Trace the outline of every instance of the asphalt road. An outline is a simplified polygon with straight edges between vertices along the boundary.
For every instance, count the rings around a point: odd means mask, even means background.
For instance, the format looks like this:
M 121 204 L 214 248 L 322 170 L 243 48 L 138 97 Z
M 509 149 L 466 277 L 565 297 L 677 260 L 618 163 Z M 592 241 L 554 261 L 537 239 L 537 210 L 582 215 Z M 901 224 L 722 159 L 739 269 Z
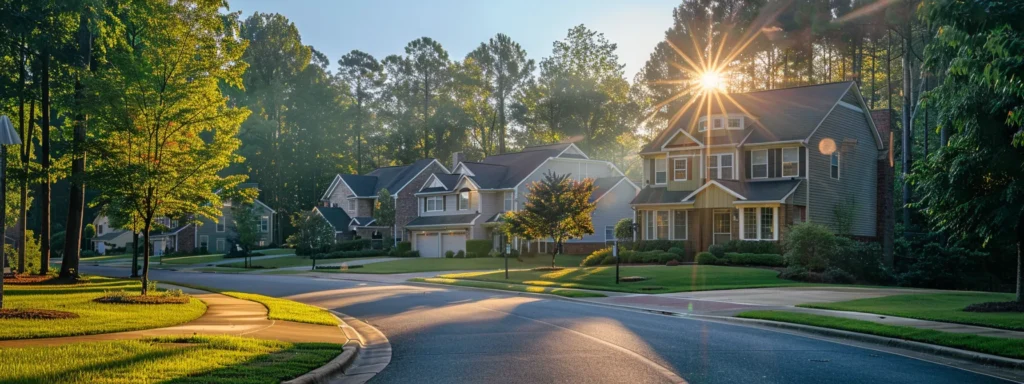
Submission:
M 1005 383 L 1008 381 L 903 356 L 772 331 L 684 318 L 670 317 L 565 301 L 542 299 L 482 291 L 356 282 L 287 276 L 212 274 L 152 271 L 151 278 L 159 281 L 188 283 L 289 298 L 342 312 L 374 325 L 388 337 L 394 350 L 390 365 L 370 383 L 660 383 L 684 380 L 690 383 Z M 82 266 L 85 273 L 124 276 L 126 269 Z

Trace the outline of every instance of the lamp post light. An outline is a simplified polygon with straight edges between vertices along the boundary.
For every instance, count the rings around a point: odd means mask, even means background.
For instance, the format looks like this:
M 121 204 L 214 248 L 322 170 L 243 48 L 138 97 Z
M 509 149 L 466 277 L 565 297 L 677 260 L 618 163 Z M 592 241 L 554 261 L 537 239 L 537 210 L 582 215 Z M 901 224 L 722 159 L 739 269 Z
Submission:
M 0 116 L 0 201 L 3 205 L 3 209 L 0 209 L 0 236 L 2 236 L 4 248 L 6 245 L 6 182 L 6 167 L 7 145 L 12 145 L 21 144 L 22 142 L 17 132 L 14 128 L 9 118 L 6 116 Z M 8 270 L 6 252 L 4 250 L 0 264 L 3 267 L 0 273 L 0 308 L 3 308 L 3 280 Z

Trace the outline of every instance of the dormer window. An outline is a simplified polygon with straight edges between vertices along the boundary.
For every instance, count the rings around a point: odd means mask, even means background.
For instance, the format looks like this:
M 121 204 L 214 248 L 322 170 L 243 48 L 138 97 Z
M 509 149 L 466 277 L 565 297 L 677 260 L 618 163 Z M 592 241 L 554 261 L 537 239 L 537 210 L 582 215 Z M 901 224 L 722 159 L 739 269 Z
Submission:
M 468 210 L 470 203 L 470 197 L 468 191 L 464 191 L 459 193 L 458 198 L 458 210 Z
M 713 119 L 713 124 L 712 129 L 715 130 L 720 130 L 724 128 L 724 125 L 723 118 L 717 117 Z
M 655 177 L 654 184 L 665 184 L 667 181 L 667 159 L 665 158 L 655 159 Z
M 356 200 L 354 199 L 349 199 L 348 201 L 349 211 L 353 212 L 353 215 L 356 210 Z
M 728 129 L 742 129 L 742 121 L 743 121 L 742 117 L 731 117 L 729 118 L 728 119 Z
M 799 148 L 795 147 L 791 148 L 786 148 L 782 149 L 782 177 L 794 177 L 799 176 Z
M 702 118 L 698 123 L 698 131 L 702 132 L 707 130 L 707 122 Z
M 708 122 L 710 119 L 711 130 L 721 130 L 725 129 L 734 130 L 740 130 L 744 129 L 744 115 L 739 115 L 729 114 L 727 115 L 721 115 L 703 116 L 698 119 L 698 131 L 702 132 L 708 129 Z
M 756 150 L 750 152 L 751 156 L 751 179 L 768 178 L 768 150 Z

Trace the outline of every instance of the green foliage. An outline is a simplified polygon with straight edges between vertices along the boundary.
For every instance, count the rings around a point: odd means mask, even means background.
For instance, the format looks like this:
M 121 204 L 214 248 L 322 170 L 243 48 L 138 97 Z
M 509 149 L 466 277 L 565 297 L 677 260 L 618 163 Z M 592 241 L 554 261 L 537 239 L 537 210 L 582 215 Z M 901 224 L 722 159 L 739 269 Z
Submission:
M 375 202 L 373 217 L 377 225 L 389 227 L 389 228 L 393 226 L 395 222 L 395 204 L 396 200 L 385 187 L 378 192 L 378 196 Z
M 354 239 L 356 240 L 341 241 L 334 244 L 330 247 L 331 251 L 353 251 L 369 249 L 371 248 L 371 239 Z M 411 250 L 411 243 L 409 246 Z
M 297 255 L 308 255 L 326 252 L 334 242 L 335 238 L 334 229 L 330 225 L 323 217 L 311 211 L 303 211 L 295 214 L 291 217 L 291 224 L 295 228 L 295 232 L 286 239 L 287 243 L 294 248 Z
M 661 240 L 644 240 L 633 243 L 633 250 L 642 252 L 656 250 L 667 251 L 673 247 L 685 249 L 685 241 Z
M 805 222 L 793 226 L 786 237 L 785 244 L 786 251 L 785 256 L 786 264 L 806 268 L 812 271 L 820 271 L 825 269 L 829 260 L 837 252 L 836 237 L 827 227 L 815 223 Z
M 570 178 L 568 174 L 558 175 L 552 172 L 544 174 L 544 179 L 530 184 L 524 209 L 506 213 L 505 229 L 510 237 L 518 237 L 526 239 L 539 239 L 550 238 L 554 243 L 552 254 L 568 239 L 581 237 L 594 233 L 591 214 L 597 205 L 589 200 L 595 188 L 592 178 L 577 181 Z
M 26 230 L 25 257 L 25 271 L 19 271 L 22 273 L 30 273 L 35 274 L 39 272 L 40 252 L 40 247 L 38 239 L 36 239 L 32 230 Z M 8 260 L 8 266 L 15 270 L 18 265 L 17 261 L 18 251 L 13 245 L 5 244 L 4 251 Z
M 444 257 L 447 258 L 454 258 L 456 253 L 450 250 L 444 253 Z
M 256 247 L 261 237 L 260 219 L 252 204 L 235 204 L 232 208 L 232 220 L 231 227 L 235 237 L 234 241 L 242 247 L 242 251 L 247 255 Z
M 396 253 L 401 254 L 411 251 L 412 246 L 411 242 L 407 241 L 401 241 L 403 242 L 398 242 L 398 244 L 396 248 Z M 469 241 L 467 241 L 467 250 L 469 247 Z
M 465 251 L 461 250 L 459 250 L 455 255 L 455 257 L 460 258 L 465 258 L 466 256 L 466 255 Z
M 91 223 L 87 224 L 86 224 L 83 230 L 83 238 L 87 240 L 92 238 L 95 237 L 96 231 L 96 230 L 95 226 Z
M 465 258 L 477 258 L 481 255 L 475 252 L 466 252 L 465 254 Z
M 632 240 L 633 236 L 633 219 L 629 218 L 623 218 L 617 222 L 614 228 L 614 232 L 617 239 L 621 241 L 626 240 Z
M 992 289 L 991 283 L 992 277 L 981 266 L 991 256 L 985 253 L 959 247 L 955 244 L 943 245 L 937 242 L 930 242 L 923 244 L 916 244 L 898 243 L 897 252 L 902 256 L 905 270 L 897 276 L 899 285 L 925 288 L 948 289 Z
M 387 253 L 382 250 L 366 249 L 364 250 L 334 251 L 325 253 L 315 254 L 310 258 L 319 259 L 359 258 L 364 257 L 383 256 Z
M 466 251 L 469 252 L 475 253 L 479 255 L 487 255 L 492 249 L 492 240 L 486 239 L 481 240 L 466 240 Z
M 725 257 L 727 250 L 724 244 L 714 244 L 708 247 L 708 251 L 716 257 L 719 258 Z
M 512 106 L 511 100 L 523 87 L 527 86 L 535 69 L 535 62 L 526 58 L 526 51 L 508 36 L 500 33 L 487 42 L 481 43 L 479 47 L 467 55 L 467 62 L 471 62 L 479 66 L 484 82 L 484 86 L 497 112 L 497 127 L 492 127 L 490 131 L 478 136 L 484 139 L 479 141 L 486 153 L 506 153 L 505 143 L 506 137 L 507 115 Z M 493 148 L 493 141 L 495 137 L 499 142 L 497 148 Z
M 582 260 L 580 266 L 583 267 L 587 267 L 600 265 L 604 259 L 612 254 L 611 248 L 605 248 L 596 251 L 592 253 L 586 257 Z
M 697 254 L 696 259 L 697 264 L 704 265 L 714 265 L 719 264 L 719 259 L 713 254 L 709 252 L 701 252 Z
M 772 241 L 759 241 L 737 240 L 731 240 L 721 244 L 724 248 L 724 253 L 746 253 L 769 254 L 782 254 L 783 252 L 778 242 Z
M 778 267 L 785 265 L 785 261 L 782 255 L 774 254 L 762 254 L 740 253 L 727 253 L 724 261 L 731 265 L 761 266 Z
M 667 252 L 672 253 L 680 257 L 684 257 L 685 255 L 685 251 L 683 248 L 674 246 L 668 249 Z

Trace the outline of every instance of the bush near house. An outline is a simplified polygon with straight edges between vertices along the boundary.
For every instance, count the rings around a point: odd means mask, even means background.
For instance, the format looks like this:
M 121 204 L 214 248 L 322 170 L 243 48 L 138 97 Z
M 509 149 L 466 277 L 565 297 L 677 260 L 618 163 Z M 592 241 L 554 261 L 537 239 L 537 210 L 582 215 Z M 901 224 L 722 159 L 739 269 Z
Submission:
M 671 248 L 676 247 L 685 249 L 685 241 L 659 240 L 644 240 L 642 241 L 634 242 L 632 250 L 642 252 L 657 250 L 663 251 L 667 251 Z
M 492 240 L 486 239 L 482 240 L 466 240 L 466 252 L 468 253 L 472 252 L 478 255 L 487 255 L 492 249 Z
M 412 250 L 412 246 L 411 242 L 405 241 L 400 241 L 402 242 L 398 242 L 396 249 L 396 253 L 400 254 L 411 251 Z
M 782 255 L 776 254 L 765 254 L 743 253 L 726 253 L 724 261 L 728 264 L 734 265 L 780 267 L 785 265 L 785 261 Z
M 453 251 L 449 250 L 450 251 L 446 251 L 444 255 L 446 259 L 447 258 L 453 258 L 455 257 L 455 253 Z
M 382 250 L 377 250 L 367 249 L 365 250 L 339 251 L 324 253 L 311 256 L 314 259 L 327 259 L 350 258 L 380 256 L 386 255 L 386 252 Z
M 660 250 L 642 251 L 644 252 L 626 250 L 620 252 L 621 263 L 640 264 L 651 264 L 656 263 L 661 265 L 673 260 L 677 262 L 682 261 L 683 256 L 676 253 Z M 615 257 L 613 256 L 611 248 L 606 248 L 594 252 L 588 256 L 579 265 L 583 267 L 615 264 Z
M 367 249 L 371 247 L 371 239 L 357 239 L 355 240 L 343 241 L 335 243 L 331 247 L 331 252 L 342 251 L 355 251 Z
M 582 260 L 580 266 L 583 267 L 595 266 L 600 265 L 603 259 L 612 255 L 612 251 L 611 248 L 606 248 L 595 251 Z
M 696 259 L 697 264 L 704 265 L 715 265 L 719 263 L 719 259 L 711 252 L 701 252 L 697 254 Z

